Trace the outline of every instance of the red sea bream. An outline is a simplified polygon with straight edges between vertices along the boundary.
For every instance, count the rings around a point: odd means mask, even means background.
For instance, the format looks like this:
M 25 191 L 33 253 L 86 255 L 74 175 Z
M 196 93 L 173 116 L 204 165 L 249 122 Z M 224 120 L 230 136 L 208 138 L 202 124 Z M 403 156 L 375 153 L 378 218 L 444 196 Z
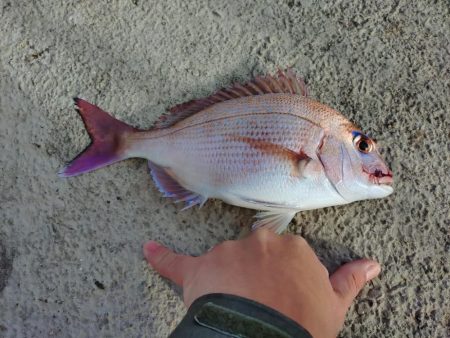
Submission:
M 259 210 L 252 228 L 267 227 L 277 232 L 283 231 L 298 211 L 345 204 L 359 200 L 385 197 L 392 193 L 392 173 L 378 153 L 376 144 L 357 127 L 337 111 L 308 97 L 304 83 L 289 70 L 273 76 L 259 77 L 248 83 L 221 90 L 209 97 L 188 102 L 174 107 L 149 130 L 139 130 L 117 120 L 99 108 L 81 99 L 74 99 L 77 109 L 92 140 L 91 145 L 60 172 L 63 177 L 79 175 L 128 158 L 138 157 L 147 159 L 153 180 L 164 195 L 186 203 L 186 207 L 203 204 L 209 198 L 217 198 L 233 205 Z

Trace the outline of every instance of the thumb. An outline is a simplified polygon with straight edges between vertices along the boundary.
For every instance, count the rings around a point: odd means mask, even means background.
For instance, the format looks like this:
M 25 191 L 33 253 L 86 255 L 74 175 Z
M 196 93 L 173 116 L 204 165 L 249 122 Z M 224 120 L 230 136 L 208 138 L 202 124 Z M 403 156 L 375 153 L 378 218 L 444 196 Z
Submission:
M 349 308 L 354 299 L 367 282 L 376 277 L 380 273 L 381 269 L 380 265 L 375 261 L 365 259 L 361 259 L 342 265 L 330 278 L 331 284 L 336 294 L 342 299 L 343 304 L 346 308 Z
M 177 254 L 169 249 L 154 241 L 145 242 L 143 249 L 145 258 L 152 267 L 162 276 L 169 279 L 178 285 L 182 287 L 185 273 L 187 271 L 193 257 Z

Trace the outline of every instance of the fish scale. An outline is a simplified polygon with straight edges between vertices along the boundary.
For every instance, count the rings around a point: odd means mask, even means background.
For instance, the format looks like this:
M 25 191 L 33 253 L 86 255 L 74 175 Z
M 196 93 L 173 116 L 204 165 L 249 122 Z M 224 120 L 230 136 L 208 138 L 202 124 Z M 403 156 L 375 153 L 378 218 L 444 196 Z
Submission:
M 223 175 L 228 174 L 233 176 L 242 172 L 243 169 L 245 173 L 251 172 L 266 171 L 275 165 L 281 164 L 276 159 L 278 158 L 272 154 L 268 154 L 260 150 L 256 150 L 250 145 L 234 139 L 241 133 L 229 133 L 227 134 L 219 135 L 214 138 L 198 139 L 180 136 L 180 140 L 168 143 L 166 147 L 174 147 L 179 149 L 172 155 L 172 162 L 163 164 L 174 167 L 178 162 L 186 165 L 192 162 L 192 166 L 195 166 L 197 170 L 206 170 L 210 172 L 214 172 L 218 175 Z M 272 137 L 267 137 L 261 138 L 255 137 L 255 140 L 268 140 L 269 143 Z M 295 142 L 293 141 L 287 145 L 290 149 L 295 149 Z M 201 143 L 206 143 L 208 146 L 197 147 L 195 146 Z M 181 168 L 176 175 L 183 175 Z M 245 133 L 240 134 L 245 136 Z M 298 147 L 301 144 L 297 143 Z
M 251 101 L 251 106 L 246 98 L 237 100 L 232 104 L 225 102 L 214 106 L 205 113 L 195 115 L 187 121 L 182 121 L 168 130 L 163 130 L 161 136 L 149 140 L 144 149 L 153 149 L 155 143 L 166 145 L 162 152 L 166 154 L 161 162 L 154 160 L 157 165 L 171 168 L 171 175 L 183 183 L 188 190 L 196 192 L 203 196 L 218 198 L 240 205 L 250 205 L 254 208 L 263 208 L 257 201 L 264 200 L 266 205 L 286 205 L 292 208 L 303 208 L 298 202 L 311 196 L 311 176 L 316 183 L 324 175 L 323 169 L 309 172 L 309 180 L 303 175 L 294 173 L 296 164 L 288 156 L 279 156 L 282 151 L 288 150 L 294 153 L 299 152 L 304 148 L 306 153 L 317 162 L 315 153 L 319 144 L 322 128 L 305 120 L 300 114 L 291 113 L 292 108 L 287 109 L 286 102 L 291 101 L 305 107 L 302 102 L 307 98 L 283 94 L 274 94 L 264 99 L 274 103 L 270 104 Z M 250 143 L 242 141 L 239 137 L 248 137 L 254 142 L 262 141 L 266 143 L 281 146 L 276 151 L 268 151 L 267 147 L 256 148 Z M 313 189 L 316 194 L 324 193 L 329 194 L 329 186 L 317 186 Z M 341 203 L 342 199 L 335 194 L 335 203 Z M 262 109 L 272 109 L 262 113 Z M 304 209 L 311 207 L 305 203 Z
M 161 117 L 154 128 L 146 131 L 133 128 L 115 119 L 99 108 L 81 99 L 76 99 L 76 105 L 93 143 L 60 173 L 64 177 L 78 175 L 130 157 L 141 157 L 148 160 L 152 176 L 158 188 L 164 195 L 186 203 L 186 208 L 203 203 L 209 198 L 217 198 L 234 205 L 261 210 L 252 228 L 267 227 L 278 232 L 283 231 L 298 211 L 343 204 L 363 199 L 384 197 L 392 192 L 392 173 L 378 154 L 375 142 L 370 139 L 340 113 L 306 96 L 307 91 L 303 81 L 290 70 L 273 76 L 259 77 L 246 84 L 223 89 L 209 97 L 181 104 L 170 109 L 170 113 Z

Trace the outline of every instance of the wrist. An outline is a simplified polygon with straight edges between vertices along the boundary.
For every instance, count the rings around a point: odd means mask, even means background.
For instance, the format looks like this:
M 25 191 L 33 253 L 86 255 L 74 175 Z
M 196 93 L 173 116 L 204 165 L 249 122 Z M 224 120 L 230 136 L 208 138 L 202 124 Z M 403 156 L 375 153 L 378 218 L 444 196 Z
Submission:
M 308 338 L 312 337 L 307 330 L 291 319 L 279 312 L 262 304 L 246 298 L 228 294 L 213 293 L 200 297 L 193 302 L 183 320 L 171 336 L 172 338 L 181 337 L 191 337 L 186 336 L 187 326 L 190 326 L 189 331 L 198 330 L 192 337 L 223 337 L 216 334 L 224 333 L 237 336 L 256 336 L 265 336 L 285 338 L 290 337 L 303 337 Z

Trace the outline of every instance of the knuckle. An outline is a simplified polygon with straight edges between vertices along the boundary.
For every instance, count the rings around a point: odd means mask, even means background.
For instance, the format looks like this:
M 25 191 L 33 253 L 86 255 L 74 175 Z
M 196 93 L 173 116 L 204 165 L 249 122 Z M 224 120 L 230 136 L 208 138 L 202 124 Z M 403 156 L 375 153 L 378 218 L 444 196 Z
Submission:
M 282 236 L 284 237 L 283 238 L 287 241 L 291 242 L 296 241 L 296 237 L 298 236 L 291 234 L 286 234 Z
M 308 244 L 305 238 L 304 238 L 300 236 L 296 236 L 296 240 L 298 244 L 304 246 L 308 245 Z
M 209 252 L 225 251 L 229 250 L 234 246 L 236 241 L 232 240 L 227 240 L 213 247 Z
M 325 265 L 323 265 L 319 260 L 320 265 L 320 269 L 322 274 L 328 279 L 330 275 L 328 270 Z
M 298 235 L 291 234 L 287 234 L 283 236 L 285 240 L 288 244 L 291 244 L 298 247 L 298 248 L 302 248 L 306 246 L 307 244 L 306 240 L 302 237 Z
M 362 283 L 361 283 L 360 279 L 356 273 L 351 273 L 347 281 L 348 283 L 348 287 L 349 291 L 353 294 L 357 294 L 360 288 Z
M 265 241 L 277 235 L 270 230 L 265 228 L 262 228 L 257 230 L 256 229 L 254 237 L 258 240 L 263 241 Z

